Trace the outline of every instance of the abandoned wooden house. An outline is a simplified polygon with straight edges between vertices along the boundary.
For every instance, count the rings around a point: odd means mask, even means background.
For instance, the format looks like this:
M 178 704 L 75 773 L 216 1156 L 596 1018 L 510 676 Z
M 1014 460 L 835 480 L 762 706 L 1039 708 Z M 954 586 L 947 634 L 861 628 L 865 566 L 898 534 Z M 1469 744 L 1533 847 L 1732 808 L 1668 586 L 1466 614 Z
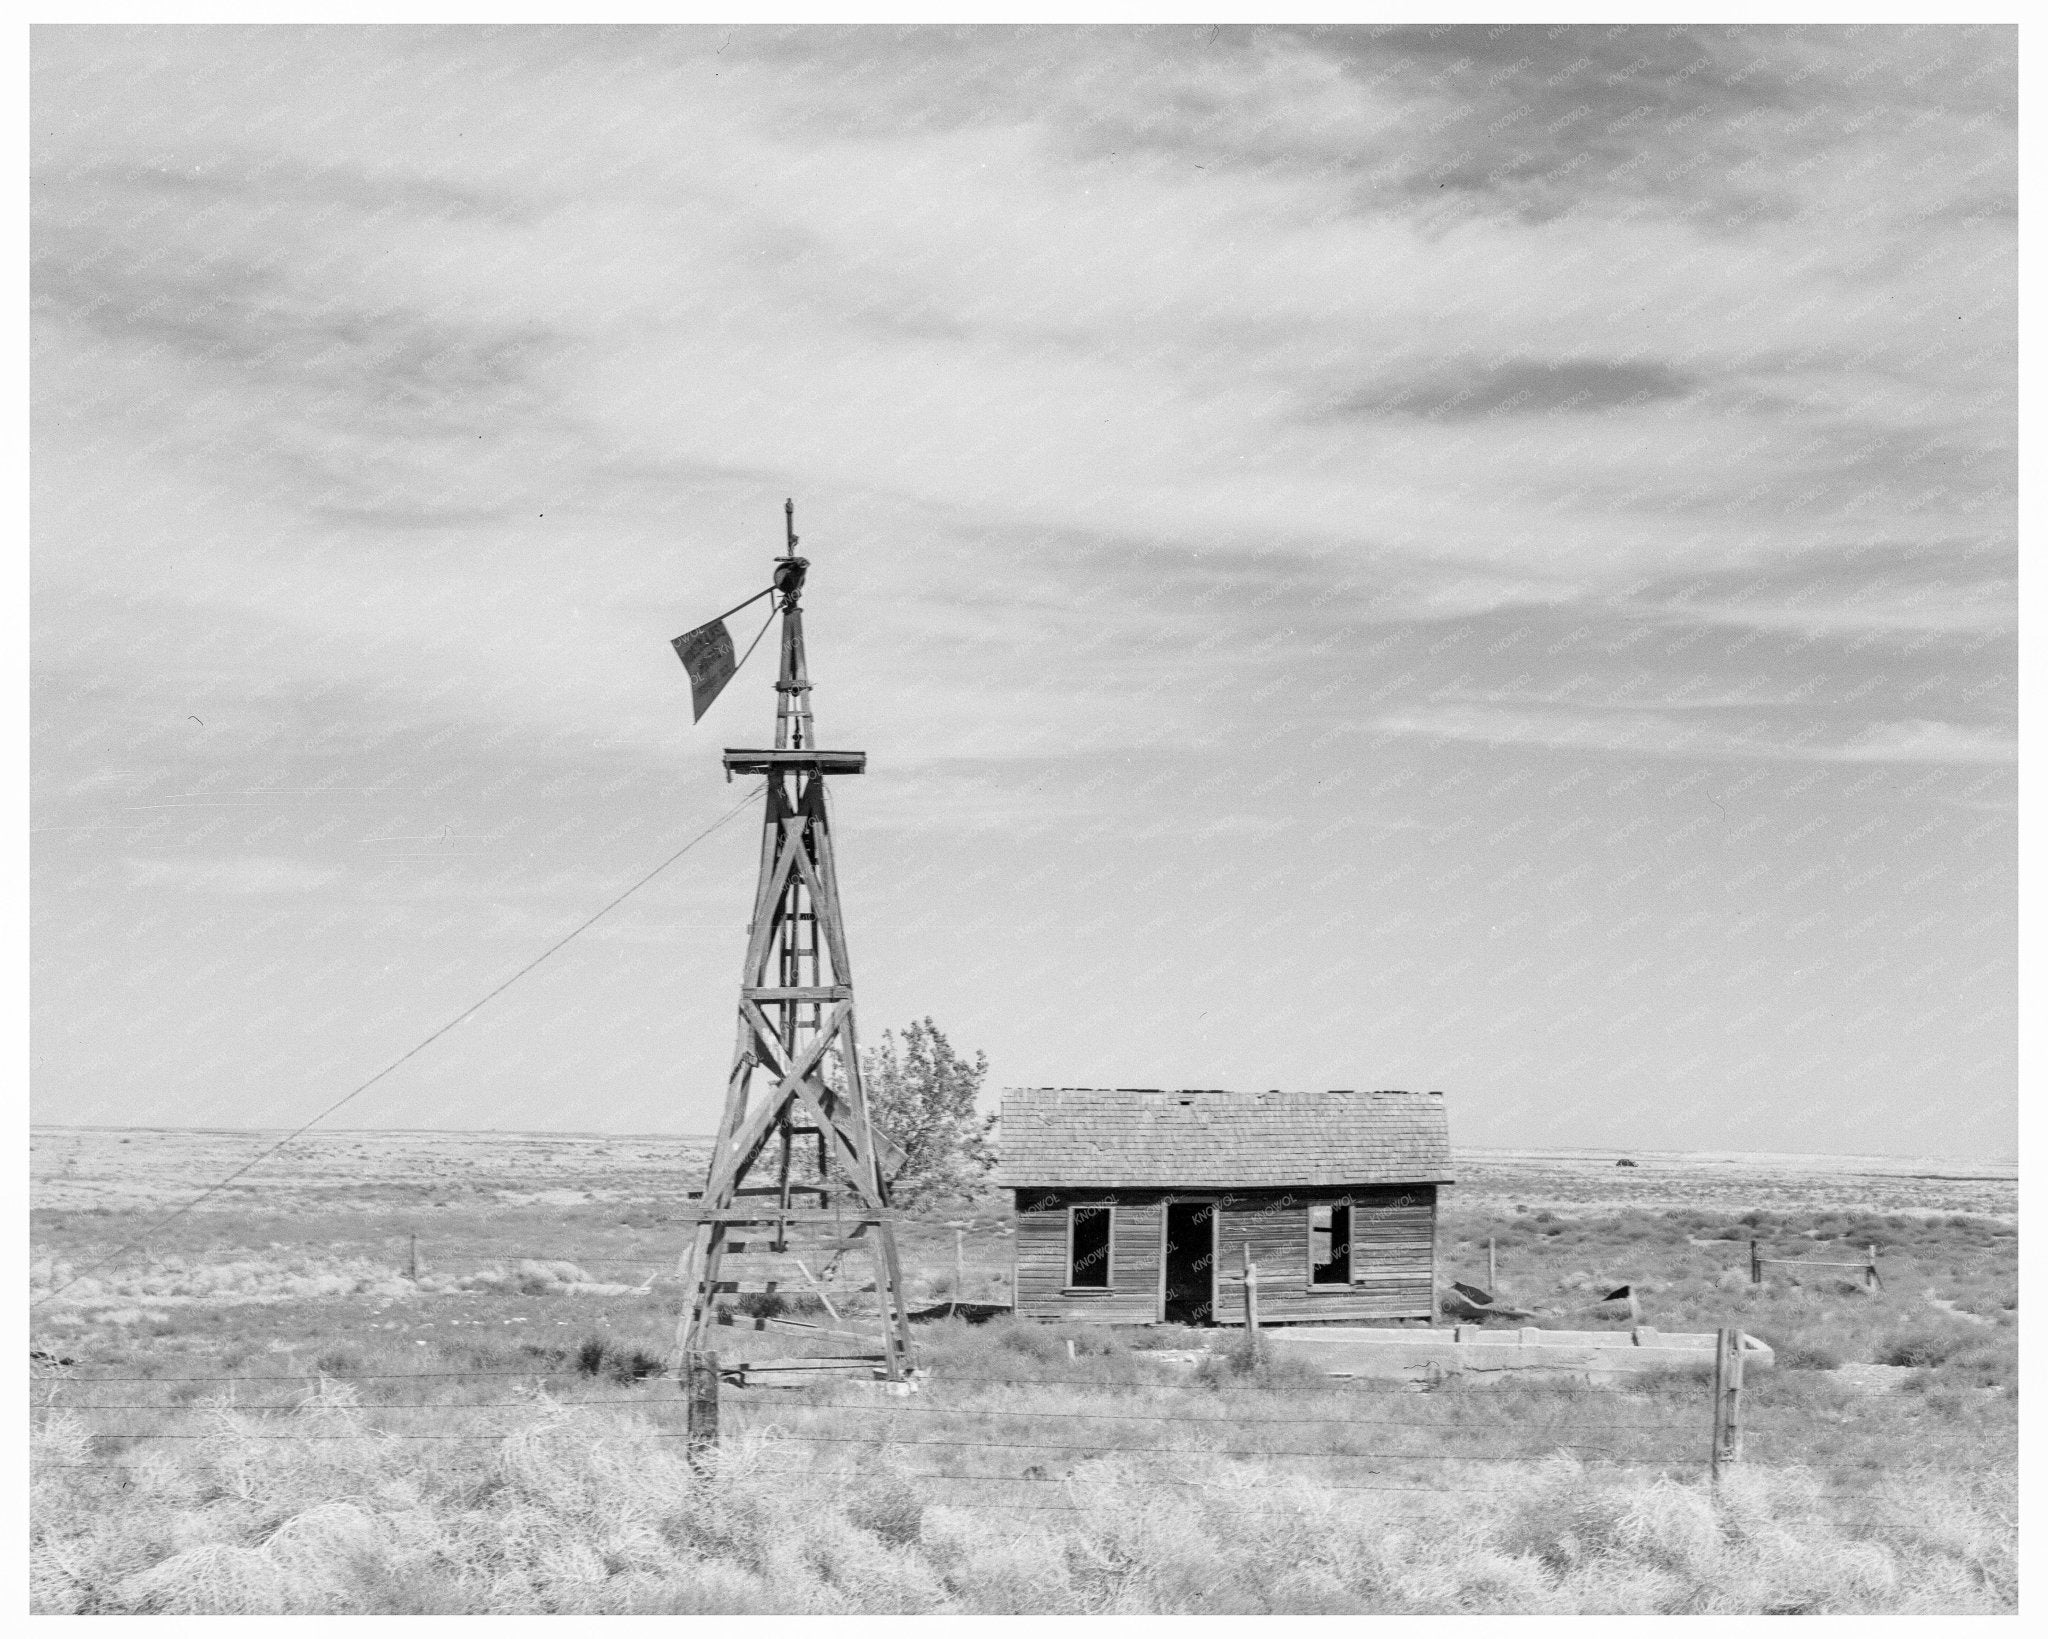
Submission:
M 1247 1255 L 1256 1267 L 1260 1323 L 1435 1318 L 1436 1191 L 1452 1181 L 1444 1102 L 1439 1092 L 1355 1091 L 1248 1093 L 1135 1089 L 1021 1089 L 1005 1094 L 996 1182 L 1016 1193 L 1013 1293 L 1020 1318 L 1117 1323 L 1239 1324 L 1243 1317 L 1239 1272 Z

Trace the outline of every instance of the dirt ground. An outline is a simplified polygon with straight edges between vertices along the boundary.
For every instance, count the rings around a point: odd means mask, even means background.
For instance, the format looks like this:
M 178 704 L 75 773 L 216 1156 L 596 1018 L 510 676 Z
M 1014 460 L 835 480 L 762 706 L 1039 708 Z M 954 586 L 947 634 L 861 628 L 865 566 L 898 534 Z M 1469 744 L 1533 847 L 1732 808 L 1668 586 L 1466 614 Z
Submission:
M 429 1213 L 485 1206 L 570 1208 L 606 1204 L 654 1206 L 700 1183 L 709 1137 L 388 1131 L 308 1133 L 203 1206 L 202 1211 L 311 1208 L 372 1214 L 397 1208 Z M 1549 1207 L 1554 1209 L 1848 1207 L 1877 1212 L 1959 1212 L 2011 1220 L 2016 1213 L 2017 1165 L 2011 1162 L 1876 1156 L 1470 1148 L 1456 1151 L 1456 1198 L 1469 1208 Z M 259 1131 L 38 1127 L 31 1137 L 32 1208 L 42 1211 L 169 1209 L 258 1155 L 284 1134 Z
M 374 1214 L 400 1207 L 413 1211 L 469 1210 L 479 1205 L 572 1207 L 589 1204 L 650 1202 L 674 1197 L 683 1178 L 699 1181 L 709 1138 L 343 1130 L 307 1133 L 205 1204 L 205 1212 L 310 1209 Z M 42 1211 L 170 1209 L 259 1155 L 285 1135 L 261 1130 L 38 1128 L 31 1133 L 31 1208 Z
M 32 1297 L 84 1275 L 33 1315 L 40 1347 L 90 1343 L 96 1356 L 147 1348 L 203 1352 L 233 1334 L 262 1349 L 380 1331 L 426 1337 L 596 1327 L 654 1337 L 666 1329 L 687 1190 L 700 1185 L 709 1141 L 699 1137 L 338 1130 L 304 1135 L 136 1246 L 125 1244 L 283 1137 L 263 1132 L 39 1127 L 32 1133 Z M 1818 1258 L 1817 1235 L 1876 1235 L 1905 1257 L 1910 1224 L 1967 1216 L 1979 1230 L 1943 1229 L 1950 1240 L 2016 1225 L 2016 1168 L 2008 1164 L 1849 1156 L 1629 1154 L 1603 1150 L 1472 1150 L 1456 1155 L 1458 1182 L 1445 1194 L 1440 1247 L 1445 1278 L 1474 1278 L 1487 1236 L 1499 1236 L 1501 1277 L 1531 1301 L 1570 1306 L 1599 1281 L 1679 1289 L 1722 1278 L 1753 1231 L 1773 1256 L 1787 1250 Z M 1006 1200 L 993 1193 L 902 1229 L 912 1302 L 1007 1300 L 1010 1259 Z M 1931 1321 L 1972 1321 L 2003 1312 L 2003 1252 L 1988 1266 L 1983 1248 L 1915 1243 L 1906 1274 Z M 1966 1252 L 1952 1273 L 1940 1259 Z M 1561 1216 L 1539 1231 L 1537 1213 Z
M 1697 1208 L 1723 1211 L 1844 1209 L 1880 1213 L 1962 1213 L 2016 1223 L 2017 1163 L 1949 1159 L 1842 1155 L 1699 1153 L 1639 1151 L 1467 1149 L 1455 1153 L 1458 1176 L 1453 1197 L 1464 1210 L 1512 1210 L 1516 1205 L 1587 1212 Z
M 1276 1509 L 1302 1508 L 1310 1545 L 1343 1518 L 1369 1543 L 1417 1526 L 1459 1566 L 1565 1563 L 1587 1543 L 1611 1542 L 1590 1607 L 1612 1611 L 1621 1581 L 1642 1583 L 1644 1607 L 1707 1608 L 1668 1588 L 1670 1566 L 1704 1543 L 1719 1554 L 1697 1583 L 1741 1610 L 2009 1609 L 2015 1594 L 2012 1487 L 2018 1408 L 2017 1186 L 2010 1167 L 1859 1157 L 1739 1157 L 1463 1151 L 1439 1221 L 1442 1279 L 1488 1282 L 1542 1327 L 1624 1329 L 1638 1317 L 1604 1295 L 1627 1284 L 1644 1323 L 1673 1333 L 1739 1326 L 1775 1351 L 1744 1391 L 1745 1486 L 1726 1493 L 1702 1477 L 1712 1416 L 1708 1379 L 1682 1370 L 1619 1386 L 1502 1386 L 1466 1393 L 1338 1381 L 1213 1329 L 1065 1327 L 938 1317 L 914 1324 L 921 1391 L 900 1399 L 875 1382 L 728 1384 L 720 1421 L 735 1464 L 732 1522 L 787 1504 L 808 1522 L 880 1518 L 845 1498 L 881 1483 L 904 1502 L 904 1552 L 965 1522 L 984 1521 L 991 1564 L 1012 1565 L 1020 1526 L 1066 1522 L 1046 1562 L 1080 1563 L 1134 1518 L 1181 1521 L 1206 1498 L 1219 1509 L 1214 1563 Z M 673 1363 L 685 1192 L 701 1179 L 705 1142 L 673 1137 L 345 1132 L 309 1135 L 163 1228 L 152 1225 L 276 1140 L 267 1134 L 40 1129 L 33 1134 L 32 1370 L 43 1610 L 433 1610 L 638 1608 L 608 1573 L 653 1465 L 671 1468 L 681 1511 L 709 1536 L 653 1537 L 638 1575 L 672 1575 L 736 1549 L 726 1513 L 711 1517 L 678 1447 L 688 1432 Z M 993 1194 L 913 1218 L 899 1232 L 913 1309 L 957 1292 L 1000 1311 L 1011 1271 L 1006 1201 Z M 723 1362 L 843 1351 L 794 1308 L 763 1330 L 742 1313 L 713 1336 Z M 561 1546 L 563 1572 L 503 1572 L 527 1541 Z M 1737 1532 L 1798 1551 L 1731 1594 L 1756 1559 Z M 1059 1596 L 990 1593 L 988 1609 L 1057 1608 Z M 1456 1598 L 1549 1608 L 1542 1588 Z M 301 1540 L 346 1518 L 328 1564 Z M 1248 1553 L 1263 1573 L 1300 1555 L 1271 1543 Z M 873 1328 L 874 1294 L 850 1299 L 845 1324 Z M 723 1585 L 675 1609 L 738 1609 Z M 1866 1286 L 1852 1262 L 1875 1248 L 1883 1284 Z M 1772 1261 L 1764 1282 L 1748 1278 L 1751 1241 Z M 1529 1490 L 1554 1469 L 1566 1491 Z

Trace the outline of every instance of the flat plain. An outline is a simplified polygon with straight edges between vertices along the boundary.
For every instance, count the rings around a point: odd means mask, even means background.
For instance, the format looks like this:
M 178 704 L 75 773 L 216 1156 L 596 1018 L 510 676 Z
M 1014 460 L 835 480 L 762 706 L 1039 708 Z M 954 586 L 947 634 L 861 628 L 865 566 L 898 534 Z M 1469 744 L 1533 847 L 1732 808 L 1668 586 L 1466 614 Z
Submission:
M 727 1388 L 718 1457 L 689 1465 L 672 1350 L 680 1215 L 703 1167 L 703 1140 L 601 1134 L 310 1133 L 143 1240 L 140 1232 L 276 1142 L 276 1133 L 37 1128 L 32 1148 L 36 1606 L 49 1611 L 1278 1610 L 2005 1610 L 2017 1600 L 2011 1501 L 2017 1406 L 2017 1180 L 2012 1165 L 1904 1158 L 1464 1150 L 1439 1237 L 1442 1276 L 1484 1285 L 1491 1238 L 1501 1297 L 1556 1327 L 1627 1325 L 1604 1291 L 1631 1284 L 1644 1322 L 1675 1331 L 1735 1324 L 1772 1342 L 1780 1364 L 1748 1386 L 1744 1460 L 1717 1487 L 1705 1481 L 1706 1385 L 1686 1373 L 1621 1389 L 1395 1391 L 1294 1370 L 1221 1331 L 920 1323 L 923 1388 L 906 1398 L 848 1376 L 796 1388 Z M 1005 1204 L 992 1196 L 929 1208 L 902 1232 L 914 1306 L 1008 1298 Z M 719 1334 L 727 1360 L 835 1351 L 802 1333 L 826 1318 L 804 1302 Z M 1747 1278 L 1750 1240 L 1773 1260 L 1761 1286 Z M 1881 1290 L 1846 1269 L 1876 1251 Z M 840 1307 L 858 1330 L 873 1300 Z

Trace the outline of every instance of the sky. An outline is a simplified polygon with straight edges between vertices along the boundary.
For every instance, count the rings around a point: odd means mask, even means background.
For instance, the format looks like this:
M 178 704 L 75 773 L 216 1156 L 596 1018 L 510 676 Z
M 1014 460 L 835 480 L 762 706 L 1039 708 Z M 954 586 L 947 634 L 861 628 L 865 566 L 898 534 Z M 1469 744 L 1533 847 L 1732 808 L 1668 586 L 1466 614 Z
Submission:
M 821 738 L 870 757 L 833 797 L 863 1037 L 928 1016 L 1005 1085 L 1441 1088 L 1457 1144 L 2012 1156 L 2015 1113 L 2015 32 L 2009 28 L 1200 28 L 39 28 L 33 38 L 32 1044 L 38 1122 L 276 1128 L 302 1122 L 459 1013 L 740 802 L 718 758 L 772 733 L 771 644 L 698 725 L 669 639 L 763 586 L 794 496 Z M 624 905 L 333 1118 L 341 1126 L 708 1132 L 721 1100 L 759 839 L 745 808 Z

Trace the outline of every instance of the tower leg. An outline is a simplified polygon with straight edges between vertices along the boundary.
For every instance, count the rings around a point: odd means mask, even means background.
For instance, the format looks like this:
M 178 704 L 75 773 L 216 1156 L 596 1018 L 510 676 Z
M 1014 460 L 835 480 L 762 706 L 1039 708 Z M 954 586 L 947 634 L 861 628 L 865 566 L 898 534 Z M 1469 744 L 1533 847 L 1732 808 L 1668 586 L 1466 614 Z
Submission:
M 883 1221 L 877 1225 L 880 1260 L 887 1279 L 878 1283 L 878 1295 L 882 1296 L 885 1366 L 888 1379 L 893 1382 L 903 1380 L 912 1358 L 907 1307 L 903 1298 L 904 1286 L 893 1224 Z
M 706 1261 L 707 1243 L 711 1226 L 699 1224 L 693 1227 L 690 1241 L 683 1250 L 678 1266 L 678 1275 L 683 1295 L 682 1308 L 677 1321 L 675 1347 L 678 1365 L 685 1363 L 695 1345 L 702 1305 L 697 1300 Z
M 678 1322 L 676 1346 L 680 1356 L 703 1347 L 716 1306 L 715 1284 L 719 1277 L 725 1245 L 726 1229 L 721 1223 L 697 1225 L 681 1266 L 684 1306 Z

